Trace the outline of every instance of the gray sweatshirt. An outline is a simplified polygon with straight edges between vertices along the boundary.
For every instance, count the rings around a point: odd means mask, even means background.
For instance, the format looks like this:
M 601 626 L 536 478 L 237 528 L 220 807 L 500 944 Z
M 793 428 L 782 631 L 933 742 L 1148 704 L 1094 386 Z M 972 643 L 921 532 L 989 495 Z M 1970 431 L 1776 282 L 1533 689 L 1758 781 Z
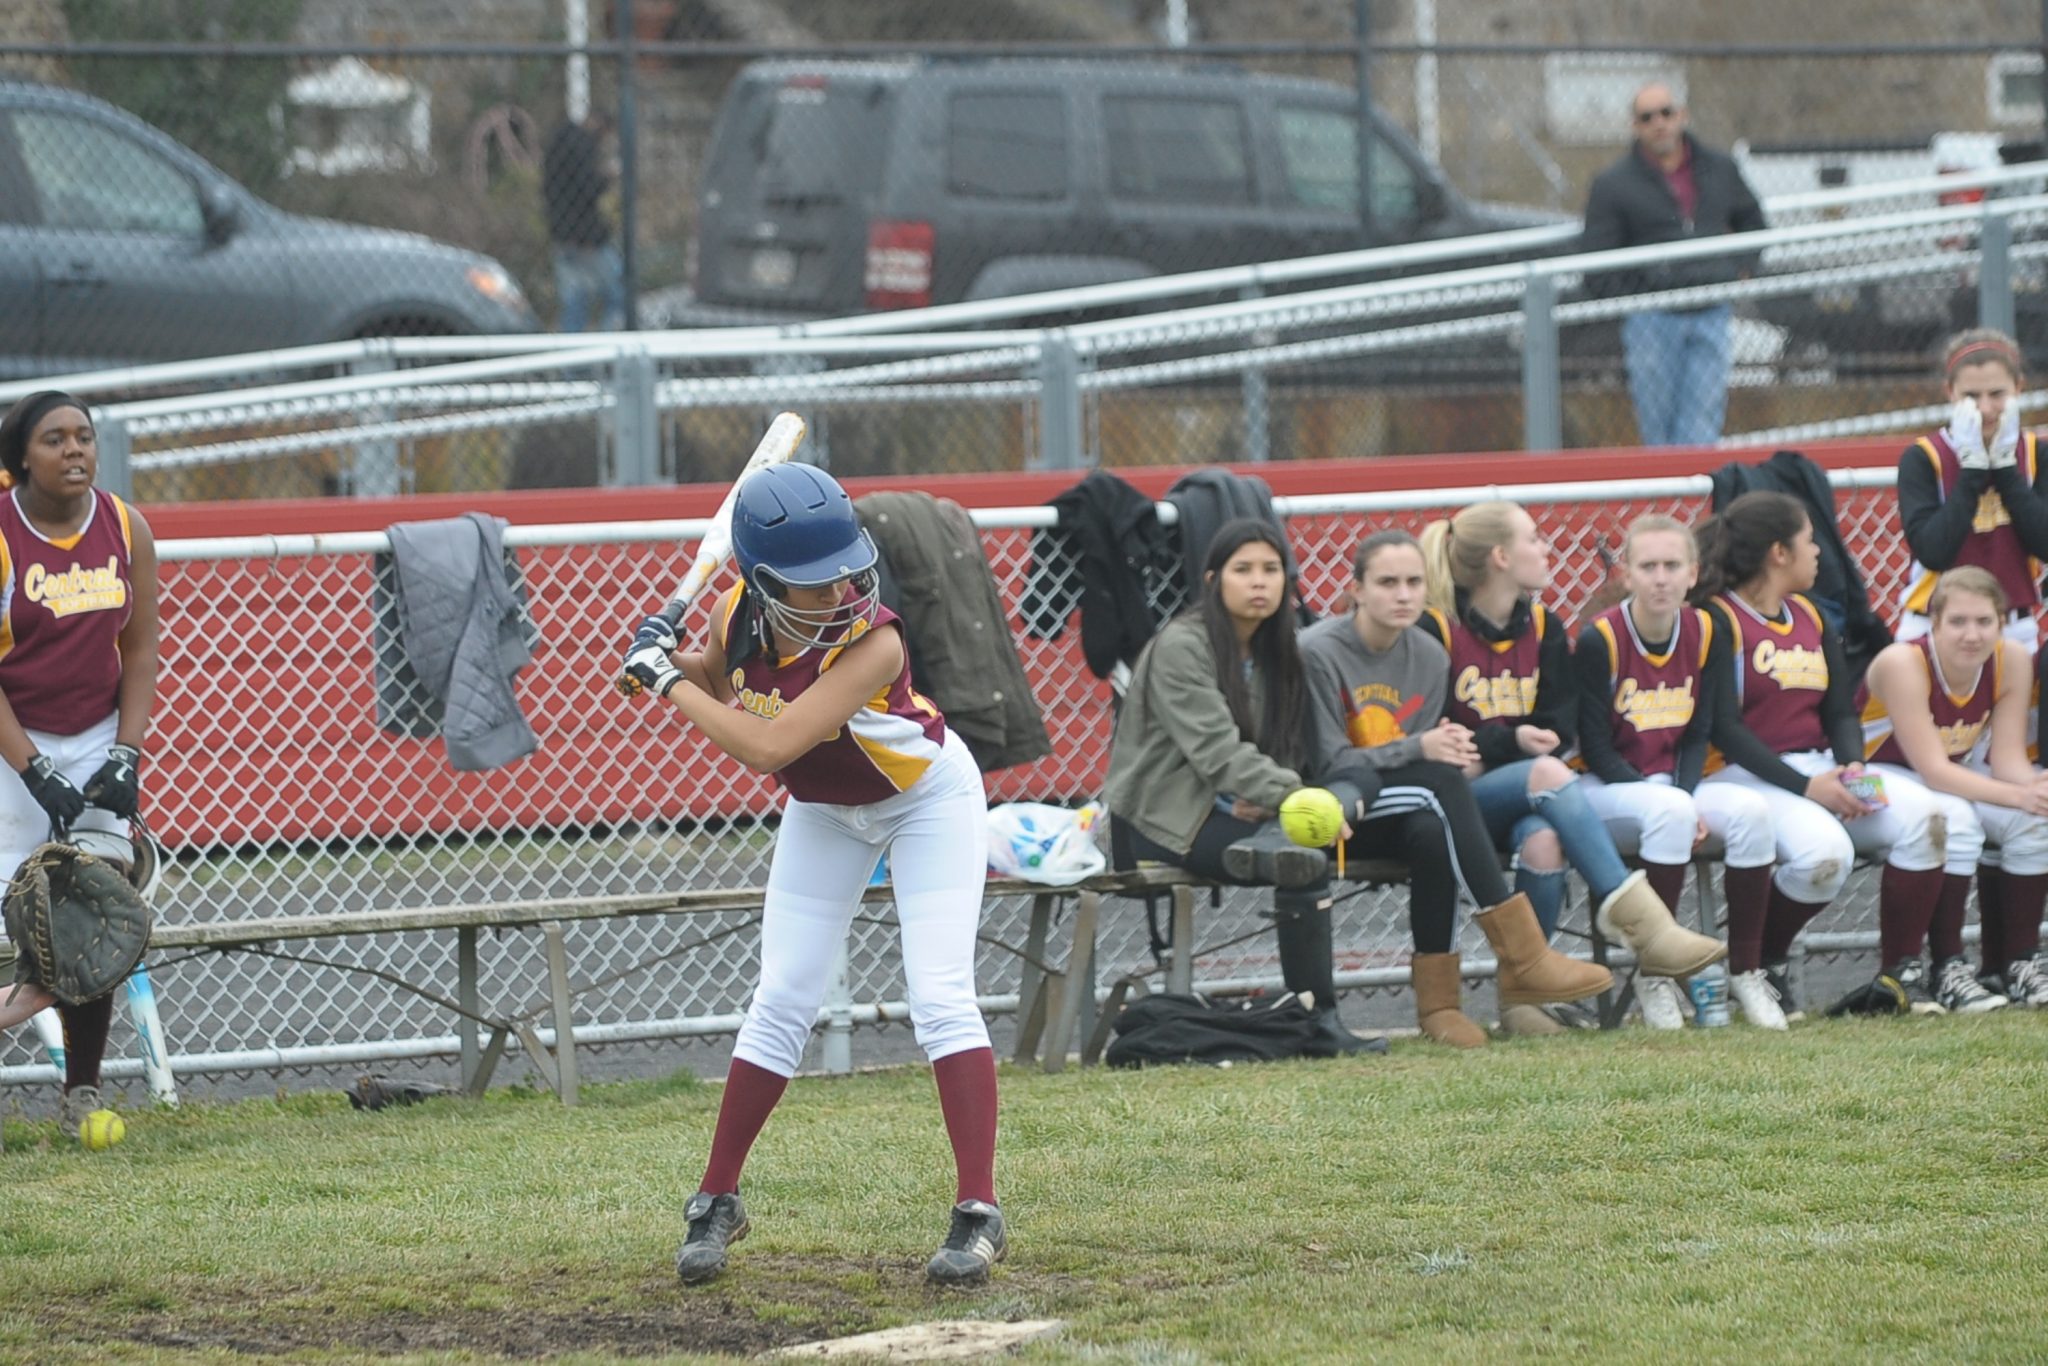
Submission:
M 1361 642 L 1350 613 L 1317 622 L 1299 635 L 1313 728 L 1313 773 L 1318 776 L 1361 763 L 1379 770 L 1421 761 L 1420 735 L 1440 720 L 1448 690 L 1449 662 L 1446 650 L 1433 638 L 1414 626 L 1403 631 L 1389 650 L 1375 654 Z

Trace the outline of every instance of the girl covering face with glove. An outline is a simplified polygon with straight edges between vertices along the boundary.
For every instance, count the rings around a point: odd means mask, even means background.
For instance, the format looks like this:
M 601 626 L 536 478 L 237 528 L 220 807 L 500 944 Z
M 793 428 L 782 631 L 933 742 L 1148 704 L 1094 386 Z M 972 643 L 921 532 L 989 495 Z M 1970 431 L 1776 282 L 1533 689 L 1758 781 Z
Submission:
M 1946 427 L 1916 441 L 1900 458 L 1897 483 L 1901 524 L 1915 561 L 1901 604 L 1896 639 L 1913 641 L 1930 633 L 1929 602 L 1940 572 L 1963 565 L 1983 567 L 1997 579 L 2009 602 L 2004 634 L 2031 653 L 2036 650 L 2042 562 L 2048 559 L 2048 491 L 2034 433 L 2022 431 L 2017 401 L 2024 369 L 2017 343 L 2000 331 L 1979 328 L 1957 334 L 1945 348 L 1944 396 L 1954 404 Z

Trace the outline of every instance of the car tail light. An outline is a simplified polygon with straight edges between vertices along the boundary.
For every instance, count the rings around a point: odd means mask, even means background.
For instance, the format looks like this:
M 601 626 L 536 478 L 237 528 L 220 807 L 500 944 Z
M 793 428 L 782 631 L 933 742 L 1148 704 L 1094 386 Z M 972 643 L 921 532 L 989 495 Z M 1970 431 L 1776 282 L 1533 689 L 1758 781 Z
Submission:
M 1937 193 L 1937 203 L 1944 207 L 1980 203 L 1987 198 L 1987 188 L 1980 186 Z M 1939 245 L 1944 250 L 1962 250 L 1970 247 L 1972 238 L 1966 234 L 1945 236 L 1939 239 Z M 1960 174 L 1964 168 L 1948 166 L 1939 169 L 1938 175 Z
M 864 273 L 866 306 L 874 310 L 929 307 L 931 298 L 935 236 L 932 224 L 922 221 L 876 220 L 870 222 Z

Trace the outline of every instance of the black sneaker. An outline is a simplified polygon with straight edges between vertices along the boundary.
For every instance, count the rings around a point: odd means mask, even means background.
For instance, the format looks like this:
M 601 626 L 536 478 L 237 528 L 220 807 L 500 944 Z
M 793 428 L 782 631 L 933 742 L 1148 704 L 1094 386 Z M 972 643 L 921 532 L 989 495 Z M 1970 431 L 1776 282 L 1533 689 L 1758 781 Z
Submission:
M 1907 1012 L 1916 1015 L 1946 1014 L 1945 1008 L 1936 1000 L 1931 991 L 1927 969 L 1923 961 L 1916 957 L 1898 962 L 1887 974 L 1896 981 L 1904 996 Z
M 685 1207 L 687 1234 L 676 1260 L 677 1273 L 682 1283 L 693 1284 L 710 1280 L 725 1269 L 729 1245 L 743 1240 L 751 1226 L 738 1193 L 715 1195 L 699 1192 L 690 1197 Z
M 1967 961 L 1960 956 L 1947 959 L 1935 966 L 1936 998 L 1946 1013 L 1969 1014 L 1982 1013 L 2007 1007 L 2010 1003 L 2005 995 L 1989 991 L 1980 984 Z
M 1225 847 L 1221 860 L 1229 877 L 1239 883 L 1293 889 L 1315 886 L 1327 878 L 1331 864 L 1329 855 L 1322 849 L 1302 847 L 1293 843 L 1276 822 L 1268 822 L 1256 832 Z
M 973 1285 L 986 1281 L 994 1263 L 1003 1260 L 1007 1251 L 1006 1227 L 1002 1214 L 996 1206 L 979 1200 L 965 1200 L 953 1207 L 949 1235 L 927 1266 L 928 1280 L 945 1285 Z
M 1797 1002 L 1791 988 L 1789 976 L 1789 961 L 1764 964 L 1762 969 L 1768 983 L 1777 995 L 1779 1005 L 1786 1023 L 1797 1023 L 1805 1018 L 1804 1012 Z

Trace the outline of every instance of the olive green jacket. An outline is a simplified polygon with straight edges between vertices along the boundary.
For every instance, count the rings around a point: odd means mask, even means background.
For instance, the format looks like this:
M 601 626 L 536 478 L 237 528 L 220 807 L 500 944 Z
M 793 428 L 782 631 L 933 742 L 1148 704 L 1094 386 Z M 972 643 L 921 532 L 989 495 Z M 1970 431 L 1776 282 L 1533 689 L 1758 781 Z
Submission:
M 1217 682 L 1216 660 L 1199 617 L 1184 615 L 1171 622 L 1145 647 L 1128 688 L 1114 736 L 1105 793 L 1110 812 L 1165 848 L 1186 853 L 1221 796 L 1238 797 L 1275 810 L 1287 793 L 1302 785 L 1298 775 L 1269 758 L 1240 734 Z M 1265 679 L 1255 672 L 1249 682 L 1253 714 L 1262 714 Z

